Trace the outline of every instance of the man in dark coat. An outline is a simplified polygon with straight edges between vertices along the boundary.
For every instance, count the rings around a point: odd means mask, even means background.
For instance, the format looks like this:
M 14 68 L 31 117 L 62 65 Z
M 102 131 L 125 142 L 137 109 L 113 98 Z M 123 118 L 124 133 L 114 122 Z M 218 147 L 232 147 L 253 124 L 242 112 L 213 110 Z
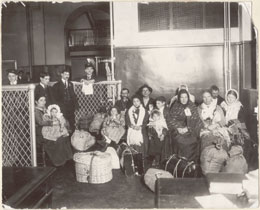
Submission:
M 216 85 L 212 85 L 210 89 L 213 100 L 214 102 L 215 100 L 215 104 L 216 102 L 218 106 L 219 105 L 224 101 L 224 97 L 223 99 L 219 94 L 219 89 Z
M 146 110 L 151 111 L 151 109 L 155 107 L 155 103 L 153 98 L 150 97 L 151 92 L 152 94 L 153 89 L 149 86 L 145 84 L 146 85 L 141 86 L 138 91 L 138 94 L 141 95 L 142 99 L 141 97 L 141 102 L 143 106 Z
M 129 98 L 129 89 L 125 88 L 124 87 L 121 91 L 121 99 L 117 101 L 116 100 L 115 107 L 117 107 L 118 111 L 120 112 L 124 111 L 124 112 L 129 109 L 132 105 L 132 101 Z
M 50 79 L 50 75 L 46 72 L 41 72 L 40 75 L 40 83 L 36 86 L 35 91 L 35 95 L 41 95 L 45 96 L 46 100 L 46 107 L 50 106 L 49 105 L 54 103 L 54 101 L 52 93 L 52 87 L 48 86 L 49 84 Z
M 75 92 L 74 91 L 73 83 L 68 80 L 70 76 L 70 73 L 68 69 L 64 69 L 61 74 L 61 80 L 59 81 L 55 84 L 54 85 L 52 89 L 53 91 L 53 95 L 56 103 L 59 105 L 64 116 L 69 122 L 72 133 L 75 129 L 75 110 L 78 109 L 78 104 Z

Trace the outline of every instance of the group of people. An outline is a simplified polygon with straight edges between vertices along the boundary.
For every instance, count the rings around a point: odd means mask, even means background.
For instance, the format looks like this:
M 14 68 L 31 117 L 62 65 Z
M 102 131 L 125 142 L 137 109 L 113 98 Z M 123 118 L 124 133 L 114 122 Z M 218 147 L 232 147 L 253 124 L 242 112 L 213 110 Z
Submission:
M 22 84 L 31 83 L 31 79 L 30 74 L 31 73 L 27 72 L 26 73 L 24 76 L 24 71 L 22 70 L 18 71 L 14 69 L 10 69 L 7 71 L 8 83 L 9 85 L 13 85 Z
M 156 167 L 160 164 L 160 162 L 174 154 L 199 163 L 199 157 L 201 150 L 201 139 L 206 136 L 210 138 L 210 134 L 228 126 L 232 120 L 244 121 L 243 116 L 243 107 L 239 100 L 239 95 L 237 91 L 232 89 L 227 91 L 225 100 L 219 94 L 219 88 L 214 85 L 208 90 L 204 90 L 202 94 L 203 102 L 198 104 L 194 96 L 189 91 L 187 85 L 181 84 L 174 95 L 168 102 L 164 96 L 160 96 L 154 99 L 151 96 L 153 90 L 150 86 L 146 85 L 141 86 L 131 99 L 129 97 L 129 91 L 126 87 L 121 90 L 121 99 L 117 101 L 108 114 L 108 118 L 103 124 L 103 128 L 108 127 L 110 124 L 120 126 L 125 134 L 119 136 L 132 148 L 143 155 L 143 159 Z M 61 72 L 61 79 L 51 87 L 49 85 L 50 75 L 44 71 L 40 75 L 40 82 L 35 89 L 35 98 L 36 106 L 35 110 L 36 122 L 36 133 L 38 145 L 44 143 L 45 150 L 55 166 L 62 165 L 68 160 L 72 158 L 72 152 L 69 139 L 75 128 L 75 110 L 79 108 L 73 84 L 69 79 L 70 75 L 69 70 L 65 69 Z M 78 81 L 87 85 L 96 82 L 94 74 L 95 70 L 93 65 L 88 62 L 85 66 L 85 71 L 86 75 Z M 102 129 L 103 145 L 107 145 L 111 144 L 111 139 Z M 54 139 L 48 138 L 48 133 L 53 133 Z M 43 131 L 45 126 L 54 128 L 45 129 L 45 136 Z M 116 144 L 120 143 L 117 139 Z
M 160 96 L 155 99 L 151 98 L 152 88 L 147 85 L 143 85 L 132 98 L 132 101 L 128 97 L 129 93 L 128 89 L 122 89 L 120 101 L 116 102 L 115 106 L 119 112 L 125 112 L 125 121 L 127 132 L 126 141 L 128 145 L 138 152 L 143 154 L 143 158 L 149 167 L 150 163 L 154 167 L 159 167 L 160 163 L 174 154 L 196 163 L 200 163 L 200 156 L 202 149 L 201 144 L 202 137 L 205 148 L 205 144 L 220 143 L 215 141 L 217 136 L 222 138 L 223 142 L 228 141 L 225 135 L 228 135 L 229 127 L 234 121 L 244 123 L 243 107 L 239 99 L 239 95 L 237 91 L 233 89 L 227 91 L 225 99 L 219 95 L 219 88 L 214 85 L 209 89 L 203 91 L 202 95 L 203 101 L 199 104 L 195 101 L 195 97 L 190 93 L 186 85 L 180 85 L 174 97 L 167 103 L 165 96 Z M 239 142 L 225 142 L 230 147 Z

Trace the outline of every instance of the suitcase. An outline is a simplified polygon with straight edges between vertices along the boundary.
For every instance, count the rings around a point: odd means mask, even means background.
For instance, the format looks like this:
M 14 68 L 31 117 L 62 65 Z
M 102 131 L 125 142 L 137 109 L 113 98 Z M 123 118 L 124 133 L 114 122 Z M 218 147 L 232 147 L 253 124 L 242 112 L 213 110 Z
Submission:
M 143 162 L 143 157 L 142 153 L 139 153 L 125 143 L 122 143 L 119 147 L 117 151 L 120 160 L 120 164 L 123 171 L 126 176 L 132 176 L 136 174 L 141 175 L 143 175 L 144 171 Z

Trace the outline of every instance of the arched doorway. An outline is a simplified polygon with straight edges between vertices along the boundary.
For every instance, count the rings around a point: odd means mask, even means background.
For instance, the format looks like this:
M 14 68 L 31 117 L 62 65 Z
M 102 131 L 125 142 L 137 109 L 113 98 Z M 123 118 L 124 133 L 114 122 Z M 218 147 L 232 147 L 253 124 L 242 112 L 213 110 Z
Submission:
M 102 2 L 95 5 L 89 5 L 80 7 L 73 11 L 69 16 L 66 21 L 64 28 L 64 33 L 66 42 L 65 45 L 65 54 L 66 64 L 71 65 L 72 73 L 72 80 L 79 80 L 84 74 L 84 65 L 87 59 L 91 59 L 95 61 L 96 69 L 98 77 L 102 80 L 106 80 L 105 63 L 101 60 L 105 60 L 111 57 L 110 24 L 110 6 L 108 2 Z

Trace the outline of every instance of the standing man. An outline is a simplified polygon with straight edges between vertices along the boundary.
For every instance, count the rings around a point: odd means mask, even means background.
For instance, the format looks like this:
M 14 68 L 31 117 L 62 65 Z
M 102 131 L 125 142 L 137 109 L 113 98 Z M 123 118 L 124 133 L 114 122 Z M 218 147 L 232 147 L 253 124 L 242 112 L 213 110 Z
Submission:
M 21 69 L 18 74 L 18 80 L 19 84 L 21 84 L 25 83 L 24 73 Z
M 210 89 L 213 100 L 213 104 L 214 103 L 218 105 L 220 105 L 224 100 L 219 94 L 219 89 L 216 85 L 212 85 Z
M 53 95 L 56 103 L 59 105 L 64 116 L 69 122 L 72 133 L 75 129 L 75 111 L 78 107 L 78 104 L 75 92 L 74 91 L 73 83 L 69 81 L 70 73 L 68 69 L 63 69 L 62 73 L 61 74 L 61 80 L 59 81 L 55 84 L 54 85 L 52 89 L 53 91 Z
M 18 79 L 17 70 L 13 69 L 8 69 L 10 70 L 7 70 L 8 75 L 6 76 L 8 76 L 9 84 L 10 85 L 15 85 L 20 84 L 18 81 Z
M 130 99 L 129 98 L 129 89 L 125 88 L 124 87 L 121 91 L 121 99 L 117 101 L 116 101 L 115 105 L 120 113 L 122 112 L 126 112 L 132 105 L 132 103 Z
M 35 91 L 35 95 L 41 95 L 45 96 L 46 102 L 46 107 L 49 107 L 47 106 L 54 103 L 54 101 L 51 88 L 49 85 L 48 87 L 50 79 L 50 75 L 46 72 L 41 72 L 40 75 L 40 83 L 36 86 Z

